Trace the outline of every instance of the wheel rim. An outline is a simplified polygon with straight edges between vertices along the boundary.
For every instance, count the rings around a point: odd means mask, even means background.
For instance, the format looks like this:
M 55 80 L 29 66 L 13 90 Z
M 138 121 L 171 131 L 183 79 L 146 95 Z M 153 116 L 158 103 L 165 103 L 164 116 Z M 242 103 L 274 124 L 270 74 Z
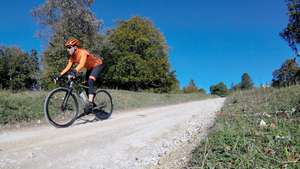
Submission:
M 94 99 L 95 107 L 93 111 L 96 113 L 98 113 L 101 117 L 106 118 L 108 118 L 111 114 L 113 109 L 112 100 L 110 95 L 104 91 L 98 91 Z
M 61 126 L 69 125 L 75 118 L 77 113 L 76 102 L 74 98 L 75 97 L 70 96 L 66 105 L 67 106 L 62 106 L 63 101 L 67 91 L 60 90 L 53 93 L 49 99 L 47 107 L 47 112 L 48 118 L 50 122 L 54 123 L 54 125 Z

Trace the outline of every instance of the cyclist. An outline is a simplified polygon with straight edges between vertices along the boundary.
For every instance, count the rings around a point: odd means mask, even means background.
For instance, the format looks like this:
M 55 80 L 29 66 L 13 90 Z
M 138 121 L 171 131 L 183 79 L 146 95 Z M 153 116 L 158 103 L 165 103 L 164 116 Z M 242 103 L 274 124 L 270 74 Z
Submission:
M 85 112 L 91 112 L 93 108 L 94 102 L 93 104 L 95 92 L 94 89 L 94 84 L 97 79 L 100 75 L 104 67 L 103 60 L 94 56 L 86 50 L 82 48 L 79 47 L 80 43 L 78 39 L 72 38 L 71 38 L 64 44 L 67 49 L 69 55 L 68 58 L 68 62 L 66 66 L 61 72 L 59 77 L 55 78 L 55 82 L 57 80 L 65 74 L 70 71 L 70 73 L 69 72 L 69 77 L 72 78 L 76 78 L 76 76 L 83 68 L 87 69 L 85 77 L 85 79 L 88 84 L 88 93 L 87 91 L 89 103 L 84 109 Z M 73 64 L 77 64 L 76 68 L 72 70 L 71 71 L 69 70 L 72 68 Z

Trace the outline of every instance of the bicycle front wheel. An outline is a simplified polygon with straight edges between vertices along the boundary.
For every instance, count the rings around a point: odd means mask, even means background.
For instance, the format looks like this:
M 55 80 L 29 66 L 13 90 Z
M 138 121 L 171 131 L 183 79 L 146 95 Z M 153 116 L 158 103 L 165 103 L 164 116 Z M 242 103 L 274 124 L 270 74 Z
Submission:
M 44 110 L 45 116 L 48 122 L 54 126 L 59 128 L 63 127 L 67 127 L 71 125 L 76 119 L 79 111 L 79 106 L 75 95 L 71 93 L 68 97 L 68 89 L 64 88 L 57 88 L 50 92 L 48 96 L 46 98 L 44 104 Z
M 93 113 L 95 113 L 98 118 L 102 119 L 106 119 L 110 117 L 113 111 L 113 104 L 111 95 L 106 91 L 104 90 L 97 90 L 96 93 L 94 100 L 95 106 L 94 104 Z

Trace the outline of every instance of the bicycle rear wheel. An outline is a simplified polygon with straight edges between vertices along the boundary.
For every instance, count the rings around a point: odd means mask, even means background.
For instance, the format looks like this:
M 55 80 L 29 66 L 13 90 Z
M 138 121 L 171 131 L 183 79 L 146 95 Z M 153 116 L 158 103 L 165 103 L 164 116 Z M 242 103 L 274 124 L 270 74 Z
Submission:
M 64 101 L 67 96 L 68 90 L 69 89 L 63 88 L 57 88 L 50 92 L 48 96 L 46 98 L 44 104 L 44 110 L 45 116 L 48 122 L 57 128 L 66 127 L 70 126 L 76 119 L 79 111 L 79 106 L 75 95 L 71 93 L 64 105 Z
M 97 90 L 96 93 L 94 100 L 95 106 L 94 104 L 93 113 L 100 119 L 106 119 L 110 117 L 113 111 L 113 104 L 111 95 L 106 91 L 104 90 Z

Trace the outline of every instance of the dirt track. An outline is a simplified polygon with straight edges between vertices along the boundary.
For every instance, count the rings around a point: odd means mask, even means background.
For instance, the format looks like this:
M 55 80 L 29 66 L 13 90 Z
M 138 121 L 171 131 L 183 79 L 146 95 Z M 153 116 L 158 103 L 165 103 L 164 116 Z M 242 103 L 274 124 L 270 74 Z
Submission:
M 215 114 L 222 106 L 225 99 L 220 98 L 201 101 L 192 102 L 169 106 L 118 113 L 113 114 L 110 119 L 102 121 L 80 124 L 78 123 L 68 128 L 58 129 L 48 126 L 29 128 L 17 131 L 4 131 L 0 133 L 0 169 L 44 169 L 48 168 L 59 169 L 78 168 L 87 169 L 137 169 L 153 167 L 157 165 L 162 157 L 188 143 L 191 137 L 199 132 L 203 134 L 214 122 Z

